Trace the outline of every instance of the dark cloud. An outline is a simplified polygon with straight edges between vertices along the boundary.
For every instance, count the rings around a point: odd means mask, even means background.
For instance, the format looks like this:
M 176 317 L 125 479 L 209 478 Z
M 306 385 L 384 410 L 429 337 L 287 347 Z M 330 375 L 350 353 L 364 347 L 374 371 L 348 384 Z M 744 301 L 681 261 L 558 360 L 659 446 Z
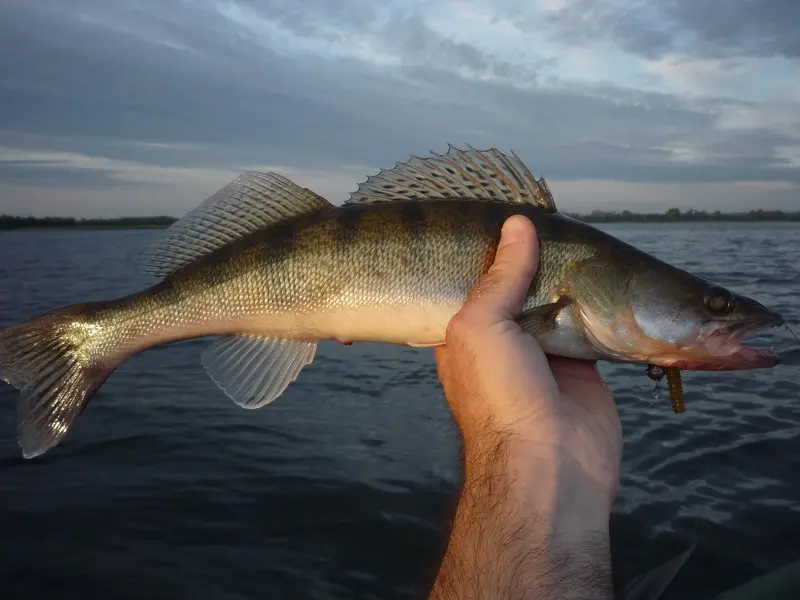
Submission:
M 311 53 L 289 54 L 269 31 L 235 27 L 208 2 L 125 2 L 121 0 L 74 0 L 64 4 L 16 2 L 0 6 L 0 146 L 33 150 L 61 151 L 164 166 L 225 167 L 272 164 L 317 168 L 356 164 L 379 168 L 430 150 L 443 150 L 448 142 L 515 149 L 536 172 L 563 179 L 600 178 L 634 181 L 800 180 L 800 170 L 785 166 L 778 149 L 800 143 L 789 136 L 756 130 L 740 133 L 716 131 L 716 122 L 722 101 L 696 101 L 605 86 L 548 88 L 537 84 L 535 66 L 524 73 L 472 45 L 441 37 L 413 12 L 380 12 L 374 2 L 306 0 L 247 2 L 228 5 L 270 20 L 271 25 L 315 42 L 372 30 L 398 56 L 398 66 L 386 67 Z M 645 14 L 630 14 L 627 21 L 599 21 L 599 30 L 608 25 L 635 46 L 666 47 L 669 39 L 646 25 Z M 43 167 L 6 163 L 0 168 L 0 182 L 78 182 L 73 167 L 59 167 L 46 179 Z M 103 168 L 85 172 L 81 185 L 116 185 Z M 704 149 L 704 157 L 695 161 L 675 160 L 674 148 L 687 145 Z M 494 79 L 480 81 L 459 76 L 455 71 L 465 68 Z
M 782 56 L 792 59 L 800 58 L 800 2 L 794 0 L 666 0 L 655 2 L 636 0 L 621 3 L 593 0 L 577 0 L 569 3 L 549 17 L 550 24 L 558 28 L 561 34 L 578 39 L 611 39 L 616 41 L 622 49 L 651 58 L 658 58 L 670 52 L 686 52 L 696 57 Z
M 653 24 L 648 17 L 648 4 L 637 0 L 622 4 L 608 3 L 602 0 L 573 0 L 547 17 L 547 24 L 555 30 L 561 38 L 575 40 L 600 40 L 611 39 L 616 41 L 622 49 L 654 58 L 672 49 L 675 43 L 675 29 L 663 19 Z M 527 24 L 538 29 L 539 25 Z
M 142 187 L 144 183 L 125 181 L 114 179 L 114 170 L 88 170 L 83 168 L 46 165 L 10 161 L 12 162 L 0 162 L 0 181 L 6 184 L 53 188 L 97 189 L 125 187 Z
M 339 32 L 346 31 L 354 33 L 379 24 L 382 18 L 382 11 L 380 4 L 367 0 L 249 0 L 238 4 L 259 15 L 302 37 L 322 36 L 326 39 L 341 39 L 341 35 L 332 32 L 330 24 L 335 24 Z
M 800 4 L 795 0 L 756 0 L 744 1 L 714 0 L 671 0 L 665 4 L 666 12 L 683 30 L 691 33 L 700 48 L 719 48 L 722 52 L 733 55 L 757 55 L 766 56 L 779 55 L 795 59 L 800 58 Z
M 383 38 L 393 43 L 404 60 L 419 65 L 425 65 L 439 63 L 456 69 L 467 68 L 474 72 L 508 79 L 514 69 L 511 63 L 490 56 L 470 44 L 445 38 L 439 35 L 428 26 L 417 12 L 404 16 L 396 15 L 382 26 Z M 529 81 L 535 80 L 535 68 L 530 68 L 523 72 L 514 73 L 521 79 Z

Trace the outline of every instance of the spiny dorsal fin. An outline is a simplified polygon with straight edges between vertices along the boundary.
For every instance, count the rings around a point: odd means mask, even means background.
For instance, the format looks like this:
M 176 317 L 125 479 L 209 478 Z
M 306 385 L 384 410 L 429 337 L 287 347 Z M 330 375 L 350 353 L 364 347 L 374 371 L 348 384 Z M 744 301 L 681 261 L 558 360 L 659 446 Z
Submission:
M 538 182 L 521 160 L 513 152 L 508 156 L 495 148 L 481 151 L 468 146 L 469 150 L 460 150 L 451 145 L 447 153 L 443 155 L 431 152 L 431 157 L 423 158 L 412 156 L 406 163 L 399 163 L 391 170 L 383 169 L 359 185 L 346 204 L 396 201 L 401 200 L 432 200 L 457 197 L 485 201 L 489 200 L 532 204 L 551 212 L 557 211 L 553 197 L 543 177 Z
M 301 187 L 277 173 L 246 172 L 217 192 L 163 232 L 144 253 L 140 262 L 144 272 L 163 278 L 197 259 L 269 225 L 300 214 L 328 208 L 332 206 L 326 199 L 307 189 Z

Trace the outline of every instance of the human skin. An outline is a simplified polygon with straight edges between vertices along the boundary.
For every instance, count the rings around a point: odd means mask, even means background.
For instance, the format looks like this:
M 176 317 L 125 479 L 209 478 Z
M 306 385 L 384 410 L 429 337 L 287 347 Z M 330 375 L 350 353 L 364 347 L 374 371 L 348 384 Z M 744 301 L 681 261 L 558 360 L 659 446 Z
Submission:
M 446 344 L 435 349 L 440 380 L 463 441 L 464 479 L 447 546 L 430 594 L 429 600 L 536 599 L 613 598 L 610 560 L 609 517 L 619 484 L 622 443 L 621 425 L 613 397 L 592 362 L 545 356 L 538 344 L 515 323 L 538 264 L 539 250 L 533 223 L 523 216 L 513 216 L 505 222 L 494 264 L 447 327 Z

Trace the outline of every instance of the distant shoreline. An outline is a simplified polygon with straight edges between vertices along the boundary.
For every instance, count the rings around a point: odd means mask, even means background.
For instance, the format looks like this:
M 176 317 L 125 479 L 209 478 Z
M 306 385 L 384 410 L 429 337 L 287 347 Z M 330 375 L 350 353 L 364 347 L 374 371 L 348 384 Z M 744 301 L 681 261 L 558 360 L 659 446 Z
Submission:
M 610 223 L 625 222 L 646 223 L 729 222 L 800 222 L 800 210 L 791 212 L 776 210 L 765 210 L 761 209 L 735 213 L 724 213 L 720 211 L 706 212 L 708 211 L 688 210 L 683 212 L 678 209 L 670 209 L 662 213 L 636 213 L 629 211 L 618 212 L 595 210 L 588 214 L 565 213 L 572 217 L 585 222 L 596 223 Z
M 764 210 L 755 210 L 737 213 L 708 212 L 691 210 L 684 212 L 677 209 L 671 209 L 663 213 L 636 213 L 629 211 L 616 212 L 595 210 L 588 214 L 564 213 L 571 217 L 589 223 L 676 223 L 699 222 L 800 222 L 800 211 L 793 212 Z M 179 219 L 167 216 L 78 219 L 74 218 L 48 217 L 41 218 L 0 215 L 0 230 L 19 230 L 66 229 L 88 230 L 107 229 L 160 229 L 168 227 Z
M 177 221 L 174 217 L 164 216 L 138 217 L 126 217 L 107 219 L 96 218 L 84 219 L 53 217 L 38 218 L 34 217 L 24 217 L 5 215 L 0 215 L 0 230 L 27 230 L 60 229 L 92 230 L 99 229 L 142 229 L 165 228 Z
M 168 225 L 116 225 L 110 224 L 107 225 L 36 225 L 13 227 L 4 227 L 0 226 L 0 231 L 7 231 L 30 230 L 34 231 L 49 230 L 107 230 L 118 229 L 125 230 L 148 229 L 165 229 Z

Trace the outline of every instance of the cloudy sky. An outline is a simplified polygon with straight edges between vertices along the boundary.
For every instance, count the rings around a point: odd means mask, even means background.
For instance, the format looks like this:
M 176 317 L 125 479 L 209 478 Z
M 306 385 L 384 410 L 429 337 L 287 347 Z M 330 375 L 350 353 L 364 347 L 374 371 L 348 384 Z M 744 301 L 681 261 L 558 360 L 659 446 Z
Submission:
M 368 175 L 415 154 L 446 150 L 448 143 L 515 150 L 535 173 L 546 175 L 561 210 L 691 207 L 727 210 L 800 207 L 800 2 L 794 0 L 143 0 L 0 0 L 0 213 L 90 216 L 184 214 L 244 169 L 275 169 L 340 203 Z

